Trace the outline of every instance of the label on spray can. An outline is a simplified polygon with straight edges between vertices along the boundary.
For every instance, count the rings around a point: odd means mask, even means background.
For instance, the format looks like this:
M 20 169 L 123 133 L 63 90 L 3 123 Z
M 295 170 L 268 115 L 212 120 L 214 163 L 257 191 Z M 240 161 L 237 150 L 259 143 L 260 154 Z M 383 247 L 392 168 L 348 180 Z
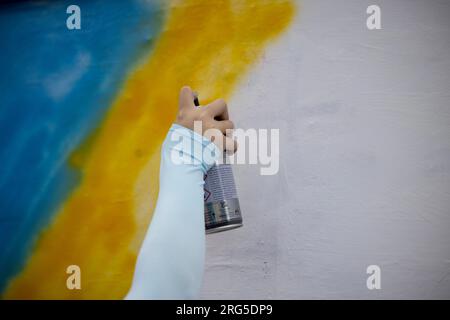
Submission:
M 228 230 L 242 226 L 242 218 L 237 194 L 231 165 L 224 162 L 223 164 L 216 164 L 208 171 L 205 178 L 204 195 L 204 208 L 206 233 L 211 233 Z

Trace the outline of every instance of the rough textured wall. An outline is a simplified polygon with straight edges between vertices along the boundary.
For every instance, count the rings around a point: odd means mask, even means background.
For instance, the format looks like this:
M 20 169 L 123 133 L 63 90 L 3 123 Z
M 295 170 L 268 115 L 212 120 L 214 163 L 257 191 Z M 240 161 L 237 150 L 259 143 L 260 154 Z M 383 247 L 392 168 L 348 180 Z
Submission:
M 244 218 L 244 228 L 207 237 L 207 265 L 202 298 L 450 298 L 450 121 L 448 88 L 450 81 L 450 43 L 449 2 L 440 1 L 376 1 L 382 9 L 382 30 L 369 31 L 366 27 L 366 7 L 375 2 L 351 0 L 257 1 L 117 1 L 80 1 L 83 29 L 69 32 L 65 27 L 67 1 L 5 4 L 0 11 L 1 70 L 0 121 L 0 290 L 5 298 L 121 298 L 128 289 L 138 248 L 151 217 L 157 191 L 158 147 L 174 115 L 178 88 L 186 83 L 197 89 L 205 102 L 220 95 L 230 100 L 231 114 L 242 128 L 280 128 L 280 172 L 274 176 L 260 176 L 258 166 L 236 166 L 235 172 Z M 71 264 L 81 265 L 83 291 L 69 291 L 65 286 L 65 267 Z M 380 265 L 382 290 L 366 289 L 367 265 Z
M 236 167 L 236 176 L 245 223 L 244 229 L 208 237 L 207 266 L 203 297 L 212 298 L 450 298 L 450 64 L 450 3 L 445 1 L 328 1 L 306 0 L 301 2 L 299 14 L 286 34 L 267 49 L 256 67 L 242 82 L 231 101 L 231 112 L 241 127 L 280 128 L 281 173 L 270 177 L 259 176 L 257 167 Z M 369 31 L 366 27 L 366 7 L 377 3 L 382 9 L 382 30 Z M 373 264 L 381 267 L 381 290 L 367 290 L 366 285 L 366 267 Z

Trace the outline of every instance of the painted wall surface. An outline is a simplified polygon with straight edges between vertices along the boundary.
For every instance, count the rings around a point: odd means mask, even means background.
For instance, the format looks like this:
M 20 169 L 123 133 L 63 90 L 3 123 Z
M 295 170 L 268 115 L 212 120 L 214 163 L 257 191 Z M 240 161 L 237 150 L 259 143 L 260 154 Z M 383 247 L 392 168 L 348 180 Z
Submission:
M 239 128 L 280 128 L 280 172 L 275 176 L 261 176 L 258 165 L 235 165 L 235 172 L 245 227 L 207 237 L 207 261 L 202 298 L 450 298 L 450 114 L 449 110 L 450 56 L 450 3 L 441 1 L 375 1 L 382 8 L 382 30 L 369 31 L 366 26 L 366 9 L 373 1 L 348 0 L 260 1 L 254 0 L 116 1 L 77 1 L 82 11 L 82 30 L 66 30 L 66 8 L 73 1 L 19 2 L 0 6 L 0 46 L 2 50 L 0 88 L 0 292 L 3 298 L 122 298 L 129 288 L 136 256 L 151 217 L 157 193 L 160 144 L 175 115 L 179 88 L 187 83 L 200 92 L 203 103 L 220 96 L 229 100 L 230 112 Z M 73 264 L 81 266 L 83 290 L 66 290 L 66 266 Z M 381 266 L 382 290 L 368 290 L 366 268 L 370 265 Z
M 81 30 L 68 30 L 66 26 L 66 8 L 74 2 L 64 1 L 15 2 L 2 5 L 0 15 L 1 67 L 0 134 L 1 138 L 0 205 L 0 292 L 4 298 L 122 298 L 129 290 L 137 254 L 151 218 L 157 194 L 160 145 L 176 114 L 179 88 L 186 83 L 201 92 L 204 104 L 220 96 L 229 98 L 240 80 L 261 55 L 265 46 L 288 28 L 296 12 L 295 5 L 290 1 L 221 1 L 198 0 L 174 1 L 98 1 L 78 1 L 82 16 Z M 66 267 L 77 264 L 82 270 L 82 290 L 68 290 L 66 286 Z

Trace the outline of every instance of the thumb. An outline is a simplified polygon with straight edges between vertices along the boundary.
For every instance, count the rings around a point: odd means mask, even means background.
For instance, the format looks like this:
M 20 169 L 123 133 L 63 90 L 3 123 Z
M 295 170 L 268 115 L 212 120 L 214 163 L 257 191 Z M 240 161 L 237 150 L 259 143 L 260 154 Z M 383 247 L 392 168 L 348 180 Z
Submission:
M 187 108 L 190 107 L 194 107 L 194 94 L 192 90 L 189 86 L 183 86 L 180 91 L 179 98 L 179 109 Z

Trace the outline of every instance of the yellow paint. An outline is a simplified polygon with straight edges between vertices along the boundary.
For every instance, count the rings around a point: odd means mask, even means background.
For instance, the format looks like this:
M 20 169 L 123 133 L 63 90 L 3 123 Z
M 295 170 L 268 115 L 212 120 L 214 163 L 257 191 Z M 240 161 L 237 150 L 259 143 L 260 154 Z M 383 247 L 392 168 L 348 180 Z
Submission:
M 289 25 L 294 13 L 294 5 L 289 1 L 266 1 L 262 0 L 232 1 L 189 0 L 185 1 L 173 1 L 169 7 L 169 15 L 161 34 L 148 61 L 137 67 L 127 80 L 101 126 L 92 138 L 77 150 L 71 158 L 70 163 L 82 171 L 82 181 L 63 205 L 53 222 L 41 235 L 34 251 L 22 273 L 11 282 L 6 293 L 5 298 L 37 298 L 82 299 L 97 298 L 114 299 L 123 298 L 130 286 L 137 254 L 152 214 L 157 194 L 157 182 L 159 167 L 159 147 L 176 113 L 178 92 L 182 85 L 187 84 L 199 91 L 204 102 L 219 97 L 228 98 L 239 79 L 262 52 L 267 42 L 279 34 Z M 67 290 L 65 268 L 73 263 L 81 267 L 81 290 Z

